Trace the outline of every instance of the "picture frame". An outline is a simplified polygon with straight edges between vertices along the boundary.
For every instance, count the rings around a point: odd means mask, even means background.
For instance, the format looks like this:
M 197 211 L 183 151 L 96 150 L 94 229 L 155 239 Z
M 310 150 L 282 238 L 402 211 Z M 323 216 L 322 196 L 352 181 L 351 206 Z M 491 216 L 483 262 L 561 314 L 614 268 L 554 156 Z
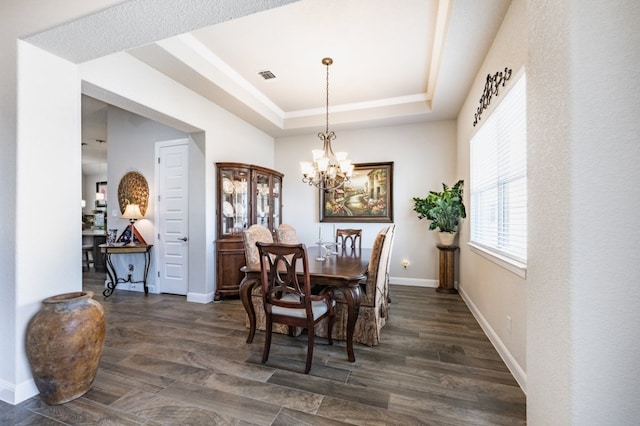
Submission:
M 96 200 L 95 204 L 97 209 L 98 208 L 105 208 L 107 205 L 107 183 L 108 182 L 105 181 L 101 182 L 96 182 L 96 194 L 101 193 L 103 194 L 103 200 Z
M 320 209 L 320 222 L 393 222 L 393 162 L 380 162 L 376 163 L 362 163 L 354 164 L 354 170 L 350 181 L 341 188 L 330 192 L 320 191 L 320 198 L 319 203 Z
M 131 226 L 127 226 L 122 232 L 116 241 L 118 243 L 127 244 L 131 243 Z M 138 230 L 134 227 L 134 231 L 133 240 L 134 244 L 146 245 L 146 242 Z

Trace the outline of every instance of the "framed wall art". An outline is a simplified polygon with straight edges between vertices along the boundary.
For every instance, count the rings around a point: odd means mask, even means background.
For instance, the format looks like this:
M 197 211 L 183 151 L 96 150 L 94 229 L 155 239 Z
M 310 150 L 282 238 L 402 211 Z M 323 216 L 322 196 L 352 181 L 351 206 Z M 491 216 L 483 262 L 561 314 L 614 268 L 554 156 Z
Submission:
M 107 206 L 107 182 L 96 182 L 96 208 L 103 208 Z M 99 198 L 97 194 L 101 194 Z
M 354 164 L 352 179 L 341 188 L 327 193 L 320 190 L 320 222 L 393 222 L 393 162 L 384 162 L 380 163 L 364 163 Z

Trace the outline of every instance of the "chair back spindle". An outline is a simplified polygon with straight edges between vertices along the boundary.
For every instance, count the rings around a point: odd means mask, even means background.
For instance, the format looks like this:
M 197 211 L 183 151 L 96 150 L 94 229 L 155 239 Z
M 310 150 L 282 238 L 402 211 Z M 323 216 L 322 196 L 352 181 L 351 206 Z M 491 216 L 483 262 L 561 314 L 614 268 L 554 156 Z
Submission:
M 335 238 L 336 243 L 341 245 L 343 250 L 347 249 L 354 250 L 356 249 L 361 250 L 362 229 L 337 229 Z

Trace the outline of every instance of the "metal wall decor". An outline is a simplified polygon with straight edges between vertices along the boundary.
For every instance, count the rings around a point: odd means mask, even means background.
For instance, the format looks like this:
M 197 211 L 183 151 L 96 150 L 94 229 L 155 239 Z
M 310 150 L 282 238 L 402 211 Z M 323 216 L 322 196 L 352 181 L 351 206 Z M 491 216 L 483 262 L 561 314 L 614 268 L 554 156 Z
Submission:
M 143 216 L 146 214 L 148 204 L 149 190 L 148 184 L 144 176 L 137 172 L 129 172 L 124 175 L 119 184 L 118 191 L 118 200 L 121 213 L 124 214 L 127 204 L 131 203 L 139 205 L 139 209 Z
M 486 80 L 482 96 L 479 102 L 480 104 L 474 116 L 473 126 L 475 127 L 478 122 L 481 118 L 482 113 L 490 104 L 491 99 L 493 95 L 497 96 L 499 91 L 500 86 L 504 87 L 507 80 L 509 80 L 512 73 L 512 69 L 505 67 L 504 72 L 496 72 L 494 75 L 488 74 Z

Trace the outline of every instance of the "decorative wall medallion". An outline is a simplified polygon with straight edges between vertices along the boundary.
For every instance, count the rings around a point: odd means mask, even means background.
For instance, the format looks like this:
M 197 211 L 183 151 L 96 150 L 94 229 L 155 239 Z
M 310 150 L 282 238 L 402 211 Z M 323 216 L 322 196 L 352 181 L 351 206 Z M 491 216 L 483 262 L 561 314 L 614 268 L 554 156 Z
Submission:
M 124 175 L 119 184 L 118 191 L 118 200 L 121 213 L 123 214 L 126 208 L 127 204 L 131 203 L 138 204 L 143 217 L 146 213 L 148 203 L 149 191 L 148 184 L 144 176 L 137 172 L 129 172 Z
M 499 91 L 500 86 L 504 87 L 507 80 L 509 80 L 512 73 L 512 69 L 505 67 L 504 72 L 496 72 L 494 75 L 488 74 L 486 80 L 482 96 L 480 99 L 480 104 L 474 117 L 473 127 L 475 127 L 481 117 L 482 112 L 489 106 L 491 99 L 493 95 L 497 96 Z

